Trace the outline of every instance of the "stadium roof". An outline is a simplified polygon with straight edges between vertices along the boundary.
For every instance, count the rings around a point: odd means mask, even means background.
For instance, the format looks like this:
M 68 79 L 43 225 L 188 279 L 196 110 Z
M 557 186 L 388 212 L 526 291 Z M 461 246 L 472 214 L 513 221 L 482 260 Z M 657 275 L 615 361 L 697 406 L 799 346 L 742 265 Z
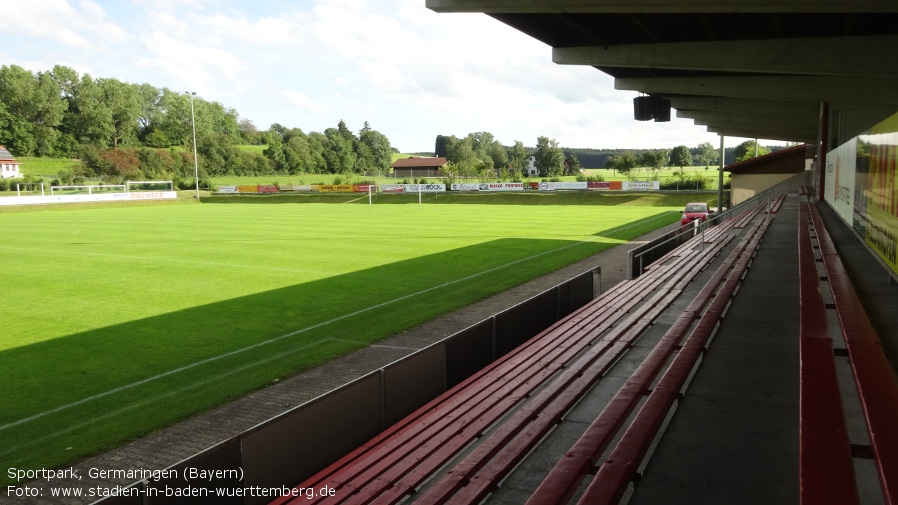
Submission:
M 817 143 L 821 103 L 887 109 L 892 112 L 877 112 L 876 123 L 898 109 L 898 6 L 896 0 L 726 0 L 426 0 L 427 7 L 438 12 L 482 12 L 553 47 L 552 60 L 558 64 L 589 65 L 614 77 L 616 89 L 641 92 L 670 100 L 677 117 L 690 118 L 714 132 L 729 136 Z

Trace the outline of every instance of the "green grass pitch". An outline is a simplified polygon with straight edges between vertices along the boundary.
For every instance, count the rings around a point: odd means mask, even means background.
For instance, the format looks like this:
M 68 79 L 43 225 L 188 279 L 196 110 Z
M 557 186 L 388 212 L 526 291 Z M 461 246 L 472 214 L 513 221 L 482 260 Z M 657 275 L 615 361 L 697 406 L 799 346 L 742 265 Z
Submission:
M 240 200 L 233 204 L 181 201 L 162 204 L 58 206 L 0 211 L 1 252 L 4 258 L 0 345 L 0 467 L 35 468 L 56 466 L 113 446 L 268 384 L 273 380 L 333 358 L 677 220 L 683 201 L 607 197 L 602 205 L 581 205 L 582 195 L 565 204 L 564 198 L 538 200 L 504 199 L 465 200 L 465 205 L 445 204 L 451 197 L 389 206 L 383 196 L 370 206 L 366 198 L 354 203 L 319 203 L 302 199 Z

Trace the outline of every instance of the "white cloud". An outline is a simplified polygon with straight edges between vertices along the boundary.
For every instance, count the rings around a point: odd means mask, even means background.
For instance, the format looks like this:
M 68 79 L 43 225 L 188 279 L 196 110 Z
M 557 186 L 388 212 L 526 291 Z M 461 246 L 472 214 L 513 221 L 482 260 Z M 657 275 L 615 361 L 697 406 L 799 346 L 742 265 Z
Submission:
M 316 102 L 301 92 L 293 90 L 284 90 L 284 95 L 290 103 L 303 110 L 317 114 L 327 114 L 331 109 Z
M 590 67 L 554 65 L 549 47 L 483 14 L 438 14 L 426 8 L 422 0 L 307 0 L 302 2 L 214 0 L 33 0 L 28 3 L 10 2 L 3 14 L 15 33 L 0 34 L 0 58 L 8 64 L 18 64 L 37 72 L 61 63 L 97 77 L 112 77 L 177 90 L 193 90 L 205 99 L 218 101 L 263 128 L 275 122 L 307 131 L 322 131 L 343 119 L 356 131 L 365 121 L 386 134 L 400 150 L 431 150 L 436 134 L 463 135 L 475 131 L 489 131 L 507 145 L 519 140 L 530 146 L 543 134 L 568 147 L 670 147 L 681 143 L 692 146 L 716 137 L 684 120 L 661 124 L 635 122 L 632 117 L 632 93 L 615 91 L 612 78 Z

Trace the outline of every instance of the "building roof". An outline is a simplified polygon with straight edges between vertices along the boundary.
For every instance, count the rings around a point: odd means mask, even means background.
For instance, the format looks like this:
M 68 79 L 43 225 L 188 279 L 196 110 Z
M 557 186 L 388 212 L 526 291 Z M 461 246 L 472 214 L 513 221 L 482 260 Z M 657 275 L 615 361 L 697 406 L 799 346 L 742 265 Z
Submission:
M 15 158 L 9 151 L 8 149 L 1 145 L 0 146 L 0 160 L 10 163 L 19 163 Z
M 798 144 L 793 146 L 787 147 L 764 155 L 734 163 L 724 167 L 724 171 L 729 171 L 733 174 L 764 173 L 796 173 L 804 170 L 804 165 L 805 153 L 808 147 L 808 144 Z
M 643 93 L 669 101 L 679 119 L 691 118 L 698 125 L 725 136 L 815 143 L 818 138 L 821 101 L 836 110 L 877 106 L 873 124 L 893 114 L 898 102 L 895 84 L 898 73 L 898 51 L 888 50 L 898 42 L 898 3 L 893 0 L 799 0 L 788 2 L 765 0 L 640 0 L 426 0 L 426 7 L 441 13 L 481 12 L 551 47 L 551 60 L 557 64 L 590 66 L 614 78 L 614 90 Z M 850 129 L 840 136 L 848 139 L 869 127 L 841 124 Z
M 390 165 L 394 168 L 441 168 L 447 164 L 447 159 L 444 157 L 412 157 L 408 158 L 400 159 Z

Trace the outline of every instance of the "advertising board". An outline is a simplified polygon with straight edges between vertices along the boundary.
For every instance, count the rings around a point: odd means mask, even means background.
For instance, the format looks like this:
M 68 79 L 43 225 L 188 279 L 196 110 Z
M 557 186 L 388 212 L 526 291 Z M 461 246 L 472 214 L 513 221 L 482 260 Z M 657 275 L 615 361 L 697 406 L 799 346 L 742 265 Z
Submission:
M 626 191 L 637 191 L 656 190 L 660 190 L 660 181 L 623 181 L 622 189 Z
M 824 184 L 824 198 L 843 220 L 850 225 L 869 248 L 883 261 L 892 272 L 898 274 L 898 113 L 876 125 L 869 130 L 827 153 Z
M 525 188 L 523 183 L 481 183 L 478 185 L 480 191 L 523 191 Z

